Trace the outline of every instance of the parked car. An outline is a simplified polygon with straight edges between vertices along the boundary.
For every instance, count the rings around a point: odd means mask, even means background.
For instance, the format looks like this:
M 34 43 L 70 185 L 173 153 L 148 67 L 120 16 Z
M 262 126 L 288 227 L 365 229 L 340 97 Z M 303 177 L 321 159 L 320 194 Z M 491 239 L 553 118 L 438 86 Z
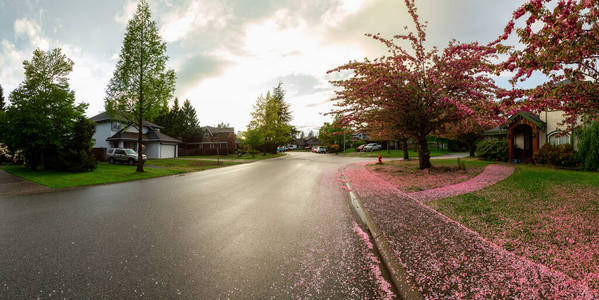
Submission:
M 289 150 L 296 150 L 298 148 L 297 145 L 288 145 L 287 148 Z
M 287 147 L 285 146 L 280 146 L 278 147 L 277 148 L 277 152 L 283 152 L 287 150 Z
M 318 146 L 313 149 L 313 152 L 318 153 L 326 153 L 327 151 L 326 147 L 322 146 Z
M 368 144 L 363 144 L 359 146 L 356 148 L 356 151 L 359 152 L 363 151 L 364 147 Z
M 132 149 L 120 148 L 115 148 L 107 150 L 107 156 L 109 163 L 113 164 L 117 162 L 126 163 L 130 165 L 135 165 L 138 161 L 138 153 Z M 142 159 L 144 162 L 147 160 L 147 156 L 144 154 L 142 154 Z
M 374 143 L 369 143 L 361 150 L 364 152 L 371 152 L 375 151 L 382 150 L 382 146 L 380 144 Z

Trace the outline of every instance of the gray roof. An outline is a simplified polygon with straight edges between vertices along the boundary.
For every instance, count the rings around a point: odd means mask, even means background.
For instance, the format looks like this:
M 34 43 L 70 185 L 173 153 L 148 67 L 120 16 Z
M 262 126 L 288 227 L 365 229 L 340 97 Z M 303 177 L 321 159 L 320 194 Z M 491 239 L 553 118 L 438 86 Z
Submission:
M 99 114 L 90 118 L 90 120 L 96 123 L 100 123 L 115 120 L 115 118 L 111 118 L 111 117 L 107 112 L 103 112 Z M 151 122 L 143 120 L 143 124 L 144 126 L 156 128 L 163 128 L 162 126 L 155 124 Z
M 155 130 L 151 130 L 146 134 L 142 134 L 142 142 L 165 142 L 178 143 L 182 143 L 182 141 L 167 135 Z M 129 132 L 121 130 L 114 135 L 106 139 L 107 141 L 120 140 L 130 140 L 137 141 L 138 133 Z
M 225 127 L 221 128 L 217 127 L 206 126 L 201 129 L 206 130 L 211 134 L 224 133 L 234 133 L 234 128 L 232 127 Z
M 509 124 L 519 116 L 523 117 L 523 118 L 527 119 L 539 127 L 543 127 L 547 125 L 546 124 L 545 122 L 541 120 L 539 116 L 529 112 L 525 111 L 519 111 L 518 113 L 512 116 L 508 119 L 507 124 Z

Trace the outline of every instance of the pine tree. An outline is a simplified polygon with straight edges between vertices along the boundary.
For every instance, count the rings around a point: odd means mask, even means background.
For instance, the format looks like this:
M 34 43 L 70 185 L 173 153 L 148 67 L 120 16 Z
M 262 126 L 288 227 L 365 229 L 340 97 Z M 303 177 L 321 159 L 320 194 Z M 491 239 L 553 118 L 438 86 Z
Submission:
M 3 89 L 1 85 L 0 86 L 0 111 L 5 111 L 5 99 L 3 93 Z
M 166 44 L 159 35 L 157 23 L 151 18 L 149 6 L 146 0 L 141 0 L 138 5 L 136 13 L 128 24 L 116 69 L 108 85 L 105 106 L 106 110 L 113 118 L 124 120 L 138 128 L 138 145 L 142 146 L 143 119 L 151 120 L 168 106 L 168 100 L 173 97 L 175 86 L 175 75 L 173 70 L 168 70 L 166 66 L 168 58 L 166 54 Z M 143 172 L 143 164 L 141 146 L 138 150 L 139 157 L 137 168 L 137 172 Z

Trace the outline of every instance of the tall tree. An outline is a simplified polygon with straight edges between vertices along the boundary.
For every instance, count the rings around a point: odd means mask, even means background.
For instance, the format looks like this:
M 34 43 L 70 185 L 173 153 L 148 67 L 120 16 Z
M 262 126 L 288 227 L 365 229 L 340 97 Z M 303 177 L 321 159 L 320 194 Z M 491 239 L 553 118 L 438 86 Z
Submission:
M 0 84 L 0 111 L 5 111 L 5 105 L 6 105 L 2 87 Z
M 108 85 L 105 101 L 106 111 L 114 118 L 124 120 L 138 128 L 138 158 L 137 172 L 143 172 L 142 145 L 143 123 L 144 119 L 151 120 L 157 116 L 168 104 L 169 99 L 173 97 L 175 86 L 175 75 L 173 70 L 167 69 L 166 43 L 161 40 L 156 22 L 152 20 L 149 6 L 146 0 L 140 0 L 135 14 L 128 24 L 116 69 Z
M 62 53 L 61 49 L 54 49 L 47 52 L 38 49 L 33 52 L 32 60 L 24 60 L 25 80 L 10 95 L 11 105 L 7 108 L 5 127 L 5 142 L 12 151 L 21 150 L 25 158 L 27 166 L 33 169 L 46 164 L 47 155 L 65 147 L 68 142 L 68 138 L 72 135 L 79 119 L 83 118 L 87 104 L 75 104 L 75 93 L 69 88 L 68 75 L 73 69 L 73 62 Z M 87 140 L 80 143 L 89 143 L 90 135 Z
M 549 77 L 548 81 L 531 90 L 525 91 L 526 100 L 522 104 L 527 110 L 540 111 L 548 109 L 565 111 L 567 118 L 567 123 L 573 127 L 577 124 L 580 116 L 584 115 L 592 119 L 599 119 L 599 39 L 599 2 L 595 0 L 563 0 L 555 1 L 535 0 L 526 2 L 513 13 L 513 19 L 508 23 L 502 36 L 494 43 L 501 52 L 509 54 L 508 58 L 501 66 L 500 70 L 506 70 L 514 73 L 512 82 L 526 81 L 536 70 Z M 517 47 L 498 44 L 507 40 L 515 32 L 521 44 Z
M 186 99 L 181 109 L 181 112 L 183 120 L 182 125 L 183 123 L 183 128 L 181 137 L 182 137 L 184 141 L 188 142 L 200 139 L 202 135 L 202 131 L 198 120 L 196 111 L 188 99 Z
M 371 60 L 360 62 L 353 61 L 328 72 L 343 72 L 350 71 L 353 75 L 347 79 L 331 82 L 339 88 L 334 99 L 338 107 L 330 113 L 346 115 L 357 123 L 365 121 L 364 117 L 370 110 L 394 112 L 393 120 L 398 128 L 403 132 L 410 135 L 419 145 L 419 168 L 424 169 L 431 166 L 427 135 L 448 123 L 454 122 L 470 115 L 483 124 L 486 120 L 478 117 L 478 112 L 497 109 L 494 100 L 498 91 L 491 76 L 495 70 L 489 60 L 496 57 L 496 50 L 492 47 L 478 45 L 477 43 L 464 44 L 453 41 L 441 52 L 435 48 L 428 50 L 424 46 L 426 39 L 426 24 L 421 23 L 417 14 L 415 0 L 404 0 L 417 31 L 398 35 L 391 39 L 386 39 L 378 35 L 367 35 L 384 44 L 388 49 L 388 55 Z M 403 42 L 409 43 L 411 49 L 404 49 Z
M 284 92 L 279 84 L 275 89 L 272 95 L 270 91 L 265 95 L 258 97 L 252 113 L 252 119 L 248 127 L 248 131 L 256 130 L 260 132 L 259 136 L 263 137 L 262 149 L 264 153 L 269 152 L 276 153 L 276 146 L 288 143 L 291 137 L 291 130 L 292 126 L 289 123 L 291 116 L 289 111 L 289 107 L 284 98 Z

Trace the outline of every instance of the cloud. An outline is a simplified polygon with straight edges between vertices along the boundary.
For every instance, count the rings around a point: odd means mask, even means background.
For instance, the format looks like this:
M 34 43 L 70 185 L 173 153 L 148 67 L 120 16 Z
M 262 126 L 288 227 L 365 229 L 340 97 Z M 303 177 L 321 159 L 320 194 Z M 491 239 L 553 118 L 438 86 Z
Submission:
M 24 53 L 16 48 L 14 44 L 6 40 L 2 40 L 0 44 L 0 84 L 2 84 L 5 94 L 17 87 L 19 83 L 24 77 L 23 73 L 22 62 L 25 58 Z
M 184 93 L 195 86 L 203 81 L 201 80 L 221 74 L 230 63 L 214 55 L 200 54 L 192 57 L 182 60 L 181 66 L 176 70 L 177 80 L 177 89 L 180 93 Z
M 329 26 L 337 26 L 342 21 L 349 16 L 358 12 L 366 1 L 364 0 L 337 0 L 332 7 L 327 10 L 322 16 L 322 21 Z
M 233 16 L 226 8 L 223 4 L 215 1 L 209 1 L 193 0 L 188 6 L 177 11 L 169 14 L 162 18 L 161 36 L 168 42 L 175 42 L 184 39 L 193 32 L 203 28 L 208 27 L 214 30 L 224 28 L 228 22 Z
M 31 43 L 35 48 L 39 48 L 46 51 L 49 49 L 50 44 L 48 39 L 41 37 L 41 27 L 35 22 L 26 18 L 23 18 L 15 20 L 14 25 L 15 37 L 24 37 L 28 38 Z
M 134 15 L 136 11 L 137 7 L 137 2 L 135 1 L 129 1 L 124 4 L 121 11 L 114 16 L 114 21 L 120 24 L 128 24 L 128 22 Z

